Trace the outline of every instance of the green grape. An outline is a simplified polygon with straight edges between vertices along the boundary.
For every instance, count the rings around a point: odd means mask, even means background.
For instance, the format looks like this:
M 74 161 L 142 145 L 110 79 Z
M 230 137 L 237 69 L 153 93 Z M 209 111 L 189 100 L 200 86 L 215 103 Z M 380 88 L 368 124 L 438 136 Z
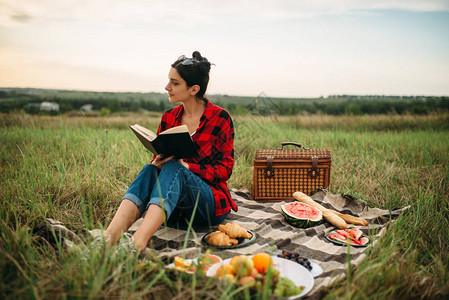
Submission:
M 280 271 L 273 267 L 272 270 L 272 276 L 279 276 L 280 272 Z
M 275 290 L 275 291 L 278 290 L 278 293 L 282 293 L 281 297 L 287 297 L 299 294 L 302 290 L 302 289 L 294 284 L 290 279 L 282 277 L 281 276 L 278 280 Z
M 276 288 L 273 293 L 275 295 L 280 298 L 284 297 L 285 293 L 285 290 L 284 289 L 280 287 L 276 287 Z

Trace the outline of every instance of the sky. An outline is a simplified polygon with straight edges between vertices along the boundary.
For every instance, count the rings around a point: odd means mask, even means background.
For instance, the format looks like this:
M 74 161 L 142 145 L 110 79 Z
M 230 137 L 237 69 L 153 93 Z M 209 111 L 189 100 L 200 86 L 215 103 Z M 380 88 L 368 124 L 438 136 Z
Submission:
M 256 96 L 263 93 L 271 97 L 315 97 L 344 94 L 359 95 L 449 95 L 449 0 L 260 0 L 256 1 L 214 0 L 183 1 L 179 0 L 0 0 L 0 87 L 25 87 L 101 91 L 164 92 L 170 66 L 180 55 L 191 56 L 193 51 L 198 50 L 213 63 L 207 93 L 246 96 Z

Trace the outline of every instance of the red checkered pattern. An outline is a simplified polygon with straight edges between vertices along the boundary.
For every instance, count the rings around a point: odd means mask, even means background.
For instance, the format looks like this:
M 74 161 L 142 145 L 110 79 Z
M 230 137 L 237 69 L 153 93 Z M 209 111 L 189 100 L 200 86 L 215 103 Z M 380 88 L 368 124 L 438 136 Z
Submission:
M 205 110 L 200 120 L 200 124 L 192 138 L 200 157 L 189 159 L 184 159 L 189 165 L 190 170 L 201 178 L 211 187 L 215 200 L 217 216 L 227 213 L 231 208 L 236 212 L 238 208 L 231 197 L 226 182 L 231 176 L 234 163 L 234 129 L 231 117 L 227 111 L 207 101 Z M 163 114 L 158 130 L 158 134 L 163 131 L 172 127 L 182 125 L 181 120 L 183 112 L 183 104 L 169 110 Z

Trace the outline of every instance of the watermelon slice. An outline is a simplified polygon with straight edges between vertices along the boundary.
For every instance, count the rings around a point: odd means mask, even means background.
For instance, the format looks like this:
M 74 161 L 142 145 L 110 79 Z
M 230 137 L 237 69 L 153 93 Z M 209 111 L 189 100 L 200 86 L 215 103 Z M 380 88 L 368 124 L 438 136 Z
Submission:
M 296 201 L 285 204 L 281 206 L 281 210 L 287 222 L 292 225 L 296 227 L 305 228 L 314 226 L 320 224 L 323 220 L 322 212 L 318 209 L 307 204 L 300 202 Z
M 337 233 L 342 236 L 346 239 L 350 239 L 351 238 L 350 233 L 350 232 L 345 231 L 347 230 L 337 230 Z
M 363 233 L 360 229 L 354 228 L 351 229 L 337 230 L 337 233 L 349 239 L 355 240 L 359 240 Z
M 360 245 L 366 245 L 369 241 L 370 240 L 366 237 L 362 237 L 359 241 L 360 241 Z
M 365 237 L 363 237 L 359 240 L 354 240 L 350 241 L 353 243 L 351 244 L 360 245 L 364 245 L 368 243 L 369 241 L 369 239 Z
M 329 238 L 333 239 L 331 240 L 339 241 L 344 243 L 348 242 L 347 241 L 346 237 L 339 234 L 340 233 L 337 233 L 329 235 Z
M 328 235 L 328 238 L 334 241 L 351 245 L 356 246 L 362 246 L 366 245 L 369 241 L 369 239 L 365 237 L 361 237 L 363 233 L 360 229 L 354 228 L 351 229 L 337 230 L 336 233 L 331 233 L 333 234 Z
M 354 240 L 360 240 L 361 237 L 363 233 L 360 229 L 356 228 L 352 228 L 351 234 L 352 234 L 351 238 Z

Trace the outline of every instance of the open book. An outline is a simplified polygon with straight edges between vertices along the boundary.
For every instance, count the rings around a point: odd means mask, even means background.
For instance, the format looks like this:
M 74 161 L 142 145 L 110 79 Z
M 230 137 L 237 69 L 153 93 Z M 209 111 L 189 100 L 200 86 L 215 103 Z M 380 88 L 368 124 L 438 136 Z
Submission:
M 164 157 L 175 156 L 176 159 L 189 158 L 197 157 L 198 155 L 188 129 L 186 125 L 183 125 L 170 128 L 157 135 L 153 132 L 137 124 L 129 126 L 146 148 L 156 155 L 162 154 Z

